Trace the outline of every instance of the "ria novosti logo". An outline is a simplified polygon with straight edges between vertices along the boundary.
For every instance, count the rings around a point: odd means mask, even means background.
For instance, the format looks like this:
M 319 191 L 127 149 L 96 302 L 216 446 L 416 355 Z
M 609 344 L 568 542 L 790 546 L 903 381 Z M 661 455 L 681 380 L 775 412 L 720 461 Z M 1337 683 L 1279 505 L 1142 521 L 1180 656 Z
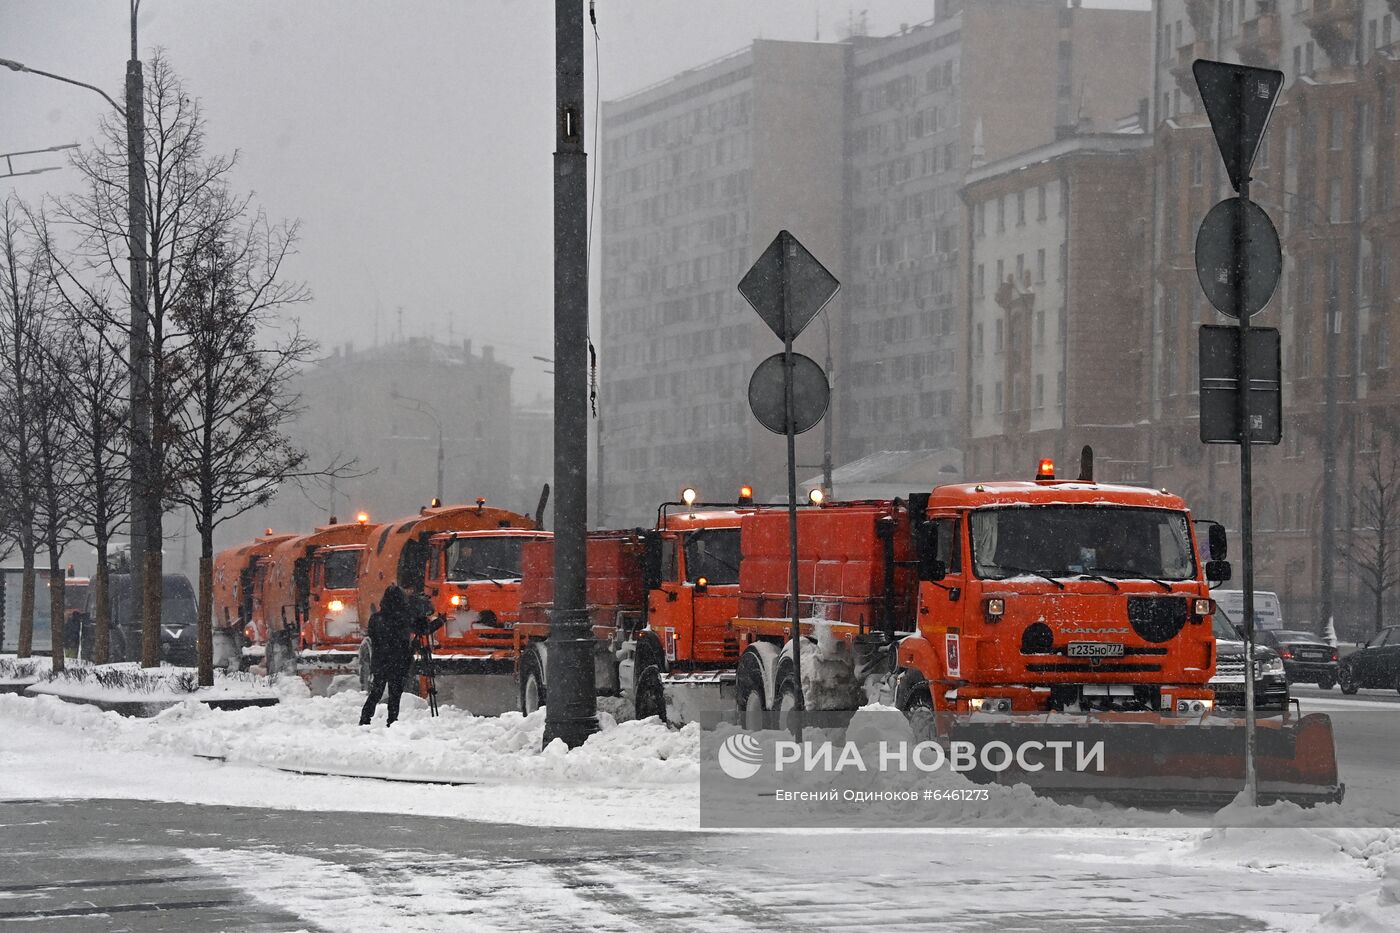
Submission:
M 761 769 L 763 758 L 763 751 L 760 742 L 752 735 L 736 733 L 727 737 L 718 749 L 717 758 L 721 769 L 728 777 L 741 780 L 751 778 Z
M 1013 770 L 1024 772 L 1105 771 L 1105 741 L 1024 741 L 1014 745 L 1000 740 L 981 743 L 955 739 L 944 745 L 937 742 L 880 742 L 874 747 L 863 747 L 853 743 L 802 743 L 782 741 L 772 742 L 772 764 L 776 772 L 792 771 L 832 773 L 847 772 L 933 772 L 944 770 L 955 772 L 983 771 L 997 773 Z M 720 768 L 728 777 L 744 781 L 759 773 L 768 757 L 765 744 L 750 734 L 734 733 L 725 738 L 715 753 Z

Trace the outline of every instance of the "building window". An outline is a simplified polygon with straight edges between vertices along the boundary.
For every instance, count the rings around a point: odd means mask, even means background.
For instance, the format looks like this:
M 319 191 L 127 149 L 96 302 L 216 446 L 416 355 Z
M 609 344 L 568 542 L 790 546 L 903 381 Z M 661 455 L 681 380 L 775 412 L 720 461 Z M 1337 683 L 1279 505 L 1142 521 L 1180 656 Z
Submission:
M 999 414 L 1004 411 L 1003 384 L 1001 381 L 996 381 L 994 391 L 994 412 Z
M 978 416 L 983 415 L 983 388 L 980 384 L 974 387 L 974 413 Z
M 1204 167 L 1204 157 L 1203 146 L 1197 144 L 1192 147 L 1191 154 L 1191 183 L 1193 187 L 1200 187 L 1203 183 Z
M 1042 374 L 1036 374 L 1034 382 L 1034 405 L 1036 409 L 1042 409 L 1044 406 L 1044 378 Z
M 1036 345 L 1041 345 L 1044 343 L 1045 321 L 1046 314 L 1044 310 L 1038 310 L 1035 315 L 1035 341 Z
M 1338 178 L 1329 179 L 1328 196 L 1329 223 L 1338 224 L 1342 222 L 1342 181 Z
M 1023 226 L 1026 222 L 1026 216 L 1025 212 L 1026 202 L 1025 191 L 1019 191 L 1016 196 L 1017 222 L 1017 226 Z
M 1046 220 L 1047 214 L 1047 198 L 1046 187 L 1042 185 L 1037 187 L 1037 220 L 1042 221 Z
M 1046 280 L 1046 250 L 1042 248 L 1037 250 L 1036 269 L 1036 281 L 1043 284 Z
M 978 263 L 975 268 L 974 291 L 975 296 L 980 298 L 985 296 L 984 283 L 984 279 L 985 267 L 983 263 Z
M 1001 318 L 995 322 L 994 341 L 994 350 L 997 352 L 1002 352 L 1004 348 L 1004 322 Z
M 982 357 L 984 349 L 984 324 L 981 322 L 977 322 L 975 329 L 974 353 L 976 357 Z
M 998 197 L 997 202 L 997 233 L 1005 232 L 1005 201 L 1004 197 Z
M 1344 114 L 1342 111 L 1334 109 L 1329 112 L 1329 148 L 1334 151 L 1343 149 Z

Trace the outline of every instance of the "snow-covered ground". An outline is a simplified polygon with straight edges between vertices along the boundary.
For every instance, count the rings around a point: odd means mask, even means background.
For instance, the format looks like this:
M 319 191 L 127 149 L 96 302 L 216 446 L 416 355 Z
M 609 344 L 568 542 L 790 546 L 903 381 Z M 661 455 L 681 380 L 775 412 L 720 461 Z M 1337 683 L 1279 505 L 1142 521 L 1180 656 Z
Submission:
M 288 689 L 280 706 L 221 713 L 196 703 L 181 704 L 149 719 L 131 719 L 47 697 L 0 696 L 0 800 L 101 797 L 303 810 L 417 814 L 523 825 L 695 833 L 698 829 L 699 734 L 696 725 L 673 731 L 653 720 L 620 723 L 603 713 L 603 730 L 577 751 L 556 743 L 541 751 L 544 713 L 479 718 L 446 706 L 435 720 L 417 699 L 406 696 L 404 719 L 385 730 L 382 707 L 371 727 L 356 726 L 362 694 L 353 691 L 313 698 Z M 696 892 L 722 885 L 735 857 L 793 887 L 809 915 L 861 925 L 878 915 L 904 916 L 936 900 L 976 912 L 985 902 L 989 927 L 1034 929 L 1037 912 L 1084 906 L 1084 925 L 1114 918 L 1189 918 L 1197 911 L 1247 917 L 1271 930 L 1326 932 L 1400 930 L 1400 829 L 1113 829 L 1094 817 L 1078 828 L 952 830 L 893 833 L 818 831 L 735 833 L 704 837 L 714 858 L 684 869 Z M 376 895 L 360 873 L 299 861 L 284 873 L 268 852 L 190 851 L 186 856 L 209 870 L 248 880 L 250 893 L 299 904 L 305 921 L 331 929 L 357 929 L 375 915 Z M 675 897 L 678 881 L 621 874 L 602 863 L 584 872 L 644 904 L 649 883 Z M 305 773 L 322 772 L 457 782 L 413 785 Z M 319 879 L 346 897 L 330 897 L 305 887 Z M 443 881 L 442 898 L 461 895 L 461 882 Z M 747 929 L 764 924 L 734 920 L 714 929 Z M 772 909 L 784 904 L 777 886 L 766 898 Z M 761 905 L 751 896 L 733 914 Z M 267 869 L 253 885 L 250 873 L 257 864 Z M 403 928 L 448 929 L 427 921 Z
M 153 668 L 143 668 L 136 662 L 96 665 L 70 660 L 64 670 L 53 672 L 45 666 L 40 678 L 25 691 L 31 695 L 39 694 L 73 698 L 87 702 L 161 704 L 196 699 L 204 702 L 223 701 L 275 700 L 281 690 L 266 678 L 244 673 L 232 673 L 215 669 L 214 685 L 200 688 L 194 669 L 167 665 Z

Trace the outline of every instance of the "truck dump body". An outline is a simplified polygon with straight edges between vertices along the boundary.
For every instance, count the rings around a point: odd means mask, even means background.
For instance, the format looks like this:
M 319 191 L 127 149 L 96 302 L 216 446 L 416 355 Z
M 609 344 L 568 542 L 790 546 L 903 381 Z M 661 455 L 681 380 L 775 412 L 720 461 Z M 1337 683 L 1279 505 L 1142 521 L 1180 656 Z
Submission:
M 281 534 L 262 536 L 248 543 L 220 551 L 214 556 L 213 589 L 214 627 L 228 633 L 239 633 L 250 644 L 266 644 L 267 629 L 264 617 L 257 610 L 259 595 L 269 568 L 266 561 L 279 545 L 297 539 L 298 535 Z
M 364 625 L 357 611 L 358 573 L 365 545 L 379 526 L 356 522 L 320 526 L 312 534 L 283 541 L 266 557 L 267 570 L 254 605 L 264 631 L 285 633 L 301 652 L 333 651 L 353 653 L 364 634 Z

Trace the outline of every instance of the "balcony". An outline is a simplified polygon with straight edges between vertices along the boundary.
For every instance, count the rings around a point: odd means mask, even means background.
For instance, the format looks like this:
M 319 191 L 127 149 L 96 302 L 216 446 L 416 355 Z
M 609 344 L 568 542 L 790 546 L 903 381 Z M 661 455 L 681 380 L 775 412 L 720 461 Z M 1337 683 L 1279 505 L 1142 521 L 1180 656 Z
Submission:
M 1198 58 L 1212 58 L 1210 42 L 1199 39 L 1178 47 L 1176 64 L 1172 69 L 1172 74 L 1179 88 L 1194 101 L 1199 102 L 1198 90 L 1192 70 L 1193 62 Z
M 1236 44 L 1237 51 L 1243 64 L 1261 67 L 1277 67 L 1280 61 L 1282 42 L 1281 18 L 1277 12 L 1270 11 L 1243 22 L 1240 36 Z
M 1361 0 L 1312 0 L 1312 9 L 1304 21 L 1314 38 L 1333 63 L 1340 62 L 1357 41 L 1357 27 L 1361 13 Z

